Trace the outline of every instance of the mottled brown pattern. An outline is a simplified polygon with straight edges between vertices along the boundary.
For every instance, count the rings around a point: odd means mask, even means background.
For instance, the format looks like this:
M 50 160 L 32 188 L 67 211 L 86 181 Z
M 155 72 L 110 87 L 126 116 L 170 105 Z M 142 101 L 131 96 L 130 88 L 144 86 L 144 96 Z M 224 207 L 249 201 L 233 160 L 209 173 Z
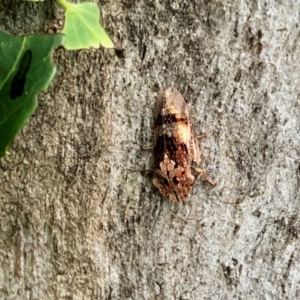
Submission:
M 197 141 L 194 137 L 192 125 L 190 119 L 188 106 L 180 93 L 175 88 L 171 87 L 164 92 L 163 97 L 158 100 L 155 117 L 154 150 L 154 161 L 155 167 L 153 183 L 159 190 L 162 194 L 171 200 L 177 202 L 183 201 L 190 193 L 195 182 L 195 178 L 192 172 L 192 162 L 200 163 L 200 153 Z M 206 174 L 203 170 L 196 168 L 195 171 L 201 174 L 204 179 L 214 186 L 217 185 Z

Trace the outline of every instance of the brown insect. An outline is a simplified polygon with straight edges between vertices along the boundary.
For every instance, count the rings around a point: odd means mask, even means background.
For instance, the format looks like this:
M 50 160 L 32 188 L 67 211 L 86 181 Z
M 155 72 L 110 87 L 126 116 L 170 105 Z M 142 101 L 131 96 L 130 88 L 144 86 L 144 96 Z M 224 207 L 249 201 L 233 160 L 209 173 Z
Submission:
M 153 183 L 159 189 L 160 193 L 173 201 L 178 202 L 182 201 L 189 195 L 195 182 L 195 178 L 192 173 L 192 169 L 201 175 L 204 180 L 215 186 L 216 184 L 202 169 L 196 168 L 192 168 L 192 162 L 199 164 L 201 160 L 198 143 L 193 134 L 193 130 L 189 113 L 189 109 L 182 95 L 174 87 L 170 87 L 164 93 L 163 98 L 158 100 L 155 114 L 154 135 L 154 162 L 155 166 Z M 205 134 L 200 137 L 205 137 Z

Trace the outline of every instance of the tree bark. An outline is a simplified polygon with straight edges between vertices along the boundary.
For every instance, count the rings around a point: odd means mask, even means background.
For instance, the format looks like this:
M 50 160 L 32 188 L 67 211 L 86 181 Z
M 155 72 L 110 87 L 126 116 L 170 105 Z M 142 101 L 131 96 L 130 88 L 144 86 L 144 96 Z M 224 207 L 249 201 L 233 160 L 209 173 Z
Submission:
M 300 222 L 299 211 L 300 169 L 299 165 L 300 133 L 300 68 L 299 1 L 162 1 L 102 0 L 98 2 L 102 12 L 101 22 L 118 46 L 118 50 L 94 49 L 75 51 L 57 50 L 54 58 L 58 71 L 49 89 L 38 96 L 39 108 L 10 147 L 10 155 L 0 160 L 0 203 L 1 221 L 0 244 L 0 299 L 298 299 L 300 291 Z M 190 196 L 182 203 L 173 203 L 162 196 L 152 184 L 151 174 L 145 175 L 129 170 L 152 168 L 152 154 L 141 149 L 141 145 L 151 145 L 153 136 L 153 111 L 157 98 L 167 86 L 174 86 L 187 98 L 196 133 L 206 133 L 208 137 L 201 141 L 202 160 L 201 166 L 219 185 L 214 188 L 198 179 Z M 56 18 L 62 20 L 62 11 L 53 2 L 35 3 L 13 3 L 3 0 L 0 4 L 1 27 L 12 34 L 45 33 Z

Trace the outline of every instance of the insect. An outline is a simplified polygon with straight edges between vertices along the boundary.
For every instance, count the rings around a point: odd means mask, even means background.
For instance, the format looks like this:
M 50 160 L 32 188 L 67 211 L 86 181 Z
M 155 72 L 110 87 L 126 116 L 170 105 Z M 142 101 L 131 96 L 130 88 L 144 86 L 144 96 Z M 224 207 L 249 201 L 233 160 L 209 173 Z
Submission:
M 160 193 L 175 202 L 183 201 L 190 193 L 195 182 L 195 178 L 191 171 L 193 170 L 200 174 L 204 180 L 215 186 L 215 182 L 209 178 L 205 171 L 199 168 L 192 168 L 192 162 L 199 164 L 201 160 L 198 143 L 194 136 L 187 103 L 177 89 L 173 87 L 169 87 L 164 93 L 162 98 L 158 100 L 155 113 L 154 134 L 154 146 L 153 150 L 154 158 L 154 176 L 153 183 L 159 189 Z M 205 137 L 205 134 L 200 137 Z

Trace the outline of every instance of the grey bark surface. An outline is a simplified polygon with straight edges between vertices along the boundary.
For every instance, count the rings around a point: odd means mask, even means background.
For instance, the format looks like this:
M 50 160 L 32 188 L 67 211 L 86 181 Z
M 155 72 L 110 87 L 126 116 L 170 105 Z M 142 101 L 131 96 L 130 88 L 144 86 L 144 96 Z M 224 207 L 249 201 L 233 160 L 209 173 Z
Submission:
M 49 89 L 38 97 L 38 109 L 10 147 L 10 155 L 0 160 L 0 211 L 1 215 L 0 248 L 0 299 L 267 299 L 300 299 L 300 226 L 299 207 L 300 169 L 299 165 L 300 133 L 300 66 L 299 1 L 206 1 L 202 0 L 162 1 L 103 0 L 98 2 L 102 10 L 102 24 L 122 50 L 94 49 L 69 52 L 64 50 L 57 51 L 54 58 L 58 71 Z M 176 204 L 163 197 L 152 184 L 151 174 L 145 175 L 129 170 L 151 168 L 153 162 L 151 154 L 141 149 L 142 145 L 151 145 L 153 136 L 153 110 L 157 99 L 164 89 L 174 85 L 188 101 L 196 133 L 206 133 L 208 137 L 201 142 L 202 159 L 201 166 L 219 185 L 214 188 L 198 179 L 190 196 L 182 203 Z M 39 33 L 46 32 L 56 18 L 62 18 L 62 11 L 52 1 L 38 4 L 7 1 L 0 2 L 1 27 L 12 34 Z

